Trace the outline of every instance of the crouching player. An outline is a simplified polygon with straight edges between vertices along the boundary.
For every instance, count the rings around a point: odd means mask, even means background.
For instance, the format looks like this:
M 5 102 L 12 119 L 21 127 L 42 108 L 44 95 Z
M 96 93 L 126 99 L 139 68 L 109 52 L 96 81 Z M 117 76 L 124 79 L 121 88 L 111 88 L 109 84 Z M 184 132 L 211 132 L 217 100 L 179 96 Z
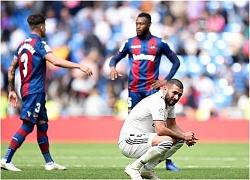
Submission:
M 119 148 L 126 157 L 133 158 L 138 158 L 125 168 L 125 173 L 133 179 L 158 179 L 156 172 L 153 169 L 161 162 L 172 156 L 185 143 L 189 146 L 195 145 L 198 139 L 192 131 L 188 132 L 184 132 L 177 124 L 175 118 L 175 105 L 179 100 L 183 93 L 183 83 L 177 79 L 172 79 L 167 82 L 164 90 L 160 90 L 156 93 L 145 98 L 138 103 L 131 111 L 126 119 L 120 132 L 119 141 Z

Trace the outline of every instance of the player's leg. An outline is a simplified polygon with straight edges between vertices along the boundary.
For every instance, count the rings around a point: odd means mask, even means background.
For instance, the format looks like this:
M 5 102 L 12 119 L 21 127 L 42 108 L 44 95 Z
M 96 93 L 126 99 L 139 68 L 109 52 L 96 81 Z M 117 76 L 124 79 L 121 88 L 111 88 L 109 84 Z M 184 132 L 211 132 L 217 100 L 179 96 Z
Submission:
M 7 163 L 11 162 L 13 156 L 17 149 L 22 145 L 25 140 L 26 136 L 32 132 L 34 127 L 34 125 L 32 124 L 30 124 L 24 121 L 21 126 L 13 136 L 8 148 L 4 157 L 5 160 L 6 158 L 6 163 Z
M 24 120 L 21 126 L 16 132 L 13 136 L 8 148 L 2 160 L 1 161 L 1 168 L 6 170 L 15 171 L 21 171 L 21 170 L 15 167 L 11 162 L 14 155 L 17 149 L 22 145 L 25 140 L 26 136 L 32 132 L 34 127 L 34 126 L 32 123 L 25 121 Z
M 37 124 L 37 142 L 42 153 L 45 161 L 47 163 L 52 163 L 54 162 L 50 154 L 49 147 L 49 142 L 47 134 L 48 127 L 48 123 L 44 121 L 39 121 L 39 124 Z
M 45 107 L 45 94 L 42 94 L 40 100 L 39 119 L 43 119 L 37 122 L 37 142 L 38 144 L 45 161 L 46 162 L 45 167 L 46 170 L 66 170 L 66 167 L 60 165 L 55 162 L 54 161 L 50 153 L 49 148 L 49 138 L 47 134 L 48 128 L 48 122 L 47 111 Z
M 143 98 L 144 97 L 142 93 L 138 92 L 133 92 L 129 91 L 128 98 L 128 112 L 130 112 L 138 102 L 140 102 Z
M 145 179 L 158 179 L 158 177 L 154 169 L 160 162 L 162 162 L 165 153 L 168 152 L 172 145 L 172 141 L 167 139 L 165 139 L 157 145 L 150 148 L 147 153 L 144 154 L 146 155 L 148 153 L 152 154 L 152 152 L 150 152 L 150 149 L 151 149 L 154 150 L 155 153 L 157 153 L 158 154 L 153 157 L 155 158 L 151 158 L 146 164 L 144 164 L 140 170 L 141 176 Z M 158 147 L 155 150 L 153 149 L 153 148 L 154 147 Z M 153 163 L 153 166 L 149 166 L 152 165 Z
M 158 179 L 156 172 L 152 169 L 147 169 L 145 165 L 150 162 L 159 159 L 164 153 L 165 152 L 169 150 L 172 145 L 172 142 L 170 141 L 165 141 L 163 142 L 157 146 L 150 147 L 146 152 L 135 161 L 127 166 L 125 169 L 125 171 L 132 179 L 136 179 L 135 178 L 134 174 L 139 175 L 143 178 L 148 179 Z
M 119 142 L 119 148 L 123 154 L 124 155 L 129 158 L 137 158 L 141 157 L 144 153 L 146 153 L 148 149 L 152 147 L 152 140 L 155 136 L 157 134 L 153 133 L 151 134 L 147 133 L 149 134 L 132 134 L 128 136 L 125 135 L 124 140 Z M 140 172 L 140 167 L 131 163 L 126 167 L 124 172 L 128 175 L 133 179 L 142 179 Z
M 20 118 L 23 122 L 21 126 L 13 136 L 9 146 L 4 157 L 1 161 L 1 168 L 13 171 L 20 171 L 20 169 L 16 168 L 15 167 L 11 162 L 15 152 L 22 144 L 25 140 L 26 136 L 32 132 L 34 127 L 34 124 L 37 122 L 33 122 L 31 118 L 33 117 L 34 106 L 36 97 L 35 95 L 29 95 L 22 99 L 22 107 L 20 115 Z
M 170 137 L 165 137 L 161 136 L 161 138 L 163 138 L 162 142 L 155 146 L 152 146 L 153 139 L 156 137 L 156 133 L 151 133 L 140 136 L 138 135 L 128 137 L 124 142 L 121 142 L 124 144 L 119 144 L 119 146 L 123 154 L 128 157 L 133 158 L 139 158 L 125 168 L 125 172 L 133 179 L 134 178 L 140 178 L 140 174 L 141 175 L 145 178 L 152 178 L 152 177 L 156 178 L 157 176 L 155 172 L 151 169 L 147 169 L 147 170 L 144 169 L 140 172 L 139 172 L 142 167 L 149 162 L 153 161 L 162 156 L 170 149 L 172 145 L 172 141 Z
M 60 165 L 54 162 L 54 161 L 50 153 L 49 148 L 49 141 L 47 133 L 48 127 L 48 123 L 44 121 L 43 122 L 45 123 L 40 123 L 43 121 L 39 121 L 41 122 L 37 125 L 37 141 L 42 154 L 46 163 L 45 165 L 45 169 L 48 170 L 66 170 L 66 167 Z
M 179 149 L 183 146 L 183 142 L 182 140 L 178 142 L 172 146 L 169 150 L 170 151 L 167 151 L 165 155 L 160 159 L 150 162 L 146 164 L 146 168 L 151 169 L 152 169 L 156 166 L 161 162 L 167 159 L 168 161 L 169 157 L 170 157 Z
M 181 141 L 177 142 L 176 144 L 172 146 L 168 153 L 170 155 L 166 155 L 169 157 L 166 159 L 166 170 L 175 171 L 179 171 L 179 167 L 178 169 L 171 160 L 171 156 L 179 149 L 183 146 L 184 143 L 182 139 Z

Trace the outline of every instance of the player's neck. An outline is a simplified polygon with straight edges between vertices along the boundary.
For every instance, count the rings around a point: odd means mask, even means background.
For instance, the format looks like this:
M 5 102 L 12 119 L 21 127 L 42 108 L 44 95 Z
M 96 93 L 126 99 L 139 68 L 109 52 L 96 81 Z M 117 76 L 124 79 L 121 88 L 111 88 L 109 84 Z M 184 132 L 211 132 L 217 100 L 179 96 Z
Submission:
M 41 39 L 42 37 L 41 32 L 39 31 L 34 30 L 30 32 L 32 33 L 30 34 L 34 34 L 40 37 Z
M 149 32 L 145 34 L 140 36 L 138 34 L 137 36 L 141 39 L 146 39 L 150 37 L 151 35 L 151 33 Z

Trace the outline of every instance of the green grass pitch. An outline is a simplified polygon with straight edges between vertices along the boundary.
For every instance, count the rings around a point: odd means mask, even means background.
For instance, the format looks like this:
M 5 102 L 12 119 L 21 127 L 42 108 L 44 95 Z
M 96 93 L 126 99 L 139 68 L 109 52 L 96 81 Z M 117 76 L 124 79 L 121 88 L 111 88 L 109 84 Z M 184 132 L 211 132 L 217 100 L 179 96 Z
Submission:
M 125 166 L 135 160 L 127 158 L 120 153 L 117 144 L 107 143 L 54 143 L 52 142 L 50 146 L 51 154 L 56 162 L 67 167 L 67 171 L 46 171 L 44 168 L 44 161 L 37 144 L 35 143 L 24 143 L 20 149 L 16 153 L 13 159 L 13 163 L 23 171 L 19 172 L 13 172 L 1 170 L 1 179 L 130 179 L 124 172 Z M 155 168 L 159 178 L 164 179 L 249 179 L 249 147 L 248 143 L 197 143 L 195 146 L 191 147 L 184 146 L 171 157 L 178 168 L 182 169 L 178 172 L 174 172 L 166 171 L 164 162 L 163 162 Z M 1 143 L 1 158 L 4 154 L 8 145 L 7 143 Z

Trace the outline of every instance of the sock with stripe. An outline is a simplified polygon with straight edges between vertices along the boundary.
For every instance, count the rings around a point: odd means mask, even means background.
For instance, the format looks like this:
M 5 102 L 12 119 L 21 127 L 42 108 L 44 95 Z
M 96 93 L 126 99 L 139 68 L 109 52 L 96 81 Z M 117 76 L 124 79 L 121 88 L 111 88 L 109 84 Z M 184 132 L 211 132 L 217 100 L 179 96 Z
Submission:
M 169 159 L 169 157 L 170 157 L 178 150 L 183 146 L 184 142 L 185 141 L 181 140 L 180 141 L 173 145 L 170 149 L 165 155 L 165 159 Z
M 153 159 L 146 164 L 145 165 L 145 169 L 152 169 L 164 160 L 166 159 L 166 154 L 169 154 L 169 152 L 173 146 L 172 144 L 169 148 L 168 142 L 170 141 L 164 141 L 160 143 L 159 142 L 158 146 L 162 146 L 162 147 L 166 146 L 165 149 L 166 147 L 166 151 L 164 151 L 162 155 L 157 158 Z M 169 156 L 168 157 L 169 159 Z
M 145 167 L 147 169 L 152 169 L 160 163 L 165 160 L 169 160 L 172 155 L 179 149 L 183 146 L 184 142 L 185 141 L 181 140 L 180 141 L 173 145 L 172 146 L 163 156 L 158 159 L 157 159 L 154 161 L 152 161 L 146 164 Z
M 32 132 L 34 127 L 33 125 L 25 124 L 27 123 L 22 123 L 21 127 L 19 129 L 13 136 L 9 146 L 6 153 L 5 154 L 4 159 L 8 160 L 6 161 L 7 163 L 11 162 L 13 156 L 17 149 L 22 145 L 25 140 L 26 136 Z
M 170 149 L 173 143 L 170 141 L 165 141 L 158 144 L 160 145 L 154 146 L 148 149 L 146 153 L 144 154 L 131 164 L 131 168 L 132 167 L 139 170 L 142 166 L 148 163 L 156 160 L 163 157 L 166 152 Z
M 49 142 L 47 134 L 48 127 L 48 123 L 45 123 L 41 125 L 37 125 L 37 142 L 42 153 L 46 163 L 52 163 L 54 162 L 49 151 Z

